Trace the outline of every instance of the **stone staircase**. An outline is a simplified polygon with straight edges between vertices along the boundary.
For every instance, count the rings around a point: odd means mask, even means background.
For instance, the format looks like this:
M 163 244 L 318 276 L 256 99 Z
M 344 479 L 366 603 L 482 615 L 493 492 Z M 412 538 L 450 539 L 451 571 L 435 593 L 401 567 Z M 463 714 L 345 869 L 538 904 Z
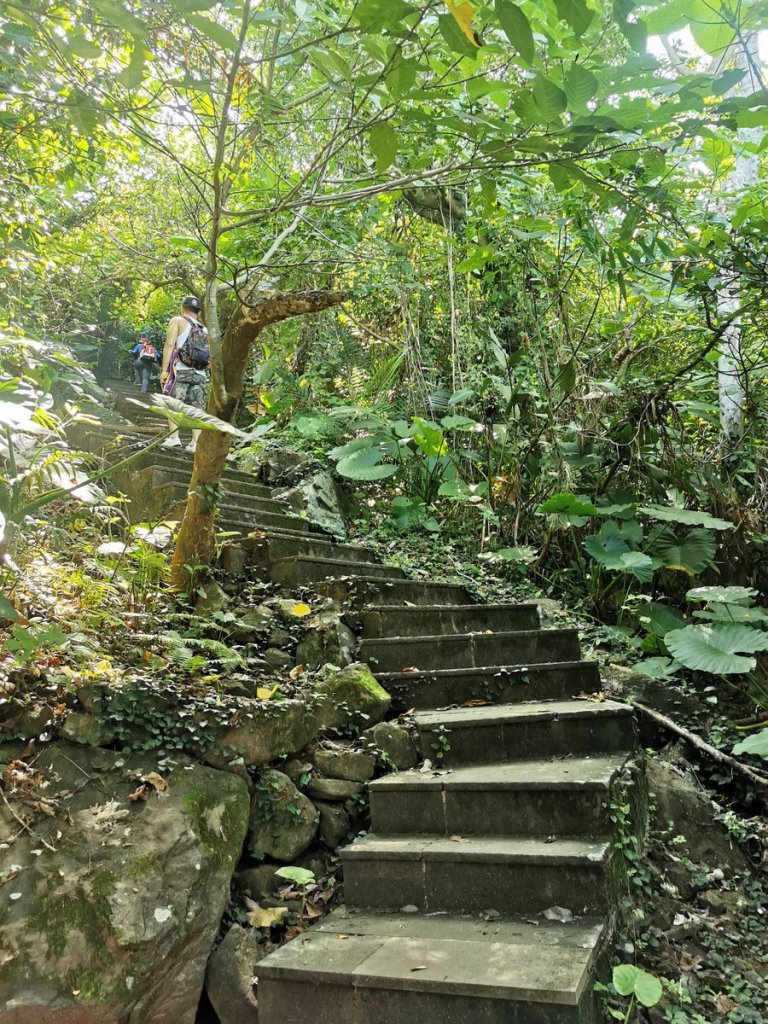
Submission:
M 602 698 L 598 666 L 581 660 L 576 630 L 542 628 L 536 605 L 475 604 L 463 586 L 407 579 L 401 569 L 381 564 L 369 548 L 339 543 L 286 509 L 248 475 L 225 470 L 220 525 L 242 536 L 226 546 L 222 563 L 233 574 L 255 569 L 295 594 L 307 586 L 344 604 L 348 623 L 359 636 L 359 654 L 392 696 L 394 710 L 413 710 L 423 754 L 431 766 L 389 775 L 370 784 L 371 832 L 341 851 L 346 905 L 258 964 L 259 1024 L 594 1024 L 601 1018 L 593 991 L 601 957 L 608 953 L 619 898 L 626 885 L 611 807 L 631 803 L 642 820 L 643 795 L 631 708 Z M 134 501 L 183 502 L 191 470 L 191 455 L 155 450 L 132 465 L 125 481 Z M 145 422 L 128 434 L 115 427 L 88 428 L 87 445 L 111 458 L 152 436 L 153 426 Z

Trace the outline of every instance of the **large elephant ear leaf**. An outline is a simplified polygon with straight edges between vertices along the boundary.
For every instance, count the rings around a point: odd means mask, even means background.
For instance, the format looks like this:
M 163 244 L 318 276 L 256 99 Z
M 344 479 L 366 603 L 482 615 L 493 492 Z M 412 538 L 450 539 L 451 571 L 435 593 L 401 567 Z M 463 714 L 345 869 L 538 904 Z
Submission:
M 664 641 L 671 655 L 686 668 L 721 675 L 745 673 L 755 668 L 756 662 L 754 658 L 745 656 L 760 651 L 768 650 L 768 634 L 741 624 L 691 625 L 682 629 L 672 631 L 665 636 Z
M 733 753 L 738 755 L 745 754 L 751 754 L 756 755 L 768 760 L 768 728 L 764 728 L 757 732 L 753 733 L 733 746 Z
M 739 586 L 704 586 L 689 590 L 686 595 L 688 601 L 699 601 L 716 602 L 724 604 L 734 604 L 746 606 L 751 605 L 758 592 L 754 588 Z
M 653 543 L 652 552 L 663 560 L 665 568 L 681 571 L 691 575 L 696 575 L 712 564 L 716 553 L 716 541 L 710 530 L 698 528 L 688 532 L 684 539 L 678 541 L 671 531 L 666 531 Z
M 734 524 L 728 521 L 716 518 L 705 512 L 680 508 L 672 506 L 648 505 L 640 508 L 639 512 L 654 520 L 675 523 L 683 525 L 698 526 L 708 529 L 721 530 L 734 529 Z
M 176 427 L 187 430 L 215 430 L 245 439 L 250 439 L 250 435 L 231 424 L 222 420 L 202 409 L 182 402 L 170 396 L 155 394 L 152 398 L 152 404 L 154 409 Z M 145 407 L 142 403 L 135 400 L 129 399 L 133 404 Z

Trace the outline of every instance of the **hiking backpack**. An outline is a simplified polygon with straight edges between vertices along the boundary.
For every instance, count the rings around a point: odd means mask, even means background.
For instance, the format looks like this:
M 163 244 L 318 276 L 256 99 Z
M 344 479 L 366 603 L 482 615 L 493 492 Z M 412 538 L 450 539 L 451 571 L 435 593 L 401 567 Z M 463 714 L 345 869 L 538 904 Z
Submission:
M 197 321 L 185 317 L 190 325 L 189 331 L 179 351 L 179 360 L 184 366 L 198 370 L 204 370 L 208 368 L 210 361 L 210 354 L 207 330 L 202 324 Z
M 139 362 L 145 365 L 154 365 L 157 360 L 157 351 L 148 340 L 147 341 L 142 342 L 142 348 L 138 356 Z

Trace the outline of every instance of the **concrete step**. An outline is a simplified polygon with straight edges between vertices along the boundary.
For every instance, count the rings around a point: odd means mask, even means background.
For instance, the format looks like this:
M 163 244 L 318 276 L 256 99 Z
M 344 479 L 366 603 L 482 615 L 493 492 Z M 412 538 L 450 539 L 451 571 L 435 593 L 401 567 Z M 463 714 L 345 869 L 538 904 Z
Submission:
M 221 525 L 226 524 L 226 529 L 244 536 L 256 531 L 274 530 L 282 533 L 287 532 L 306 535 L 310 534 L 316 529 L 306 520 L 288 513 L 279 514 L 264 512 L 257 512 L 249 513 L 244 510 L 232 506 L 227 503 L 226 498 L 217 508 L 217 523 Z
M 612 829 L 607 806 L 610 794 L 627 761 L 627 754 L 623 753 L 566 759 L 492 763 L 424 773 L 414 770 L 395 773 L 372 782 L 369 787 L 372 831 L 377 835 L 430 833 L 447 835 L 574 836 L 606 836 Z
M 255 495 L 241 494 L 230 488 L 228 480 L 224 479 L 222 485 L 220 507 L 227 507 L 233 514 L 242 515 L 247 518 L 258 519 L 263 513 L 299 518 L 283 504 L 271 498 Z M 178 480 L 169 481 L 165 470 L 154 470 L 154 474 L 158 479 L 158 484 L 170 482 L 175 495 L 181 500 L 186 500 L 189 483 L 189 478 L 185 483 Z
M 394 580 L 403 578 L 403 572 L 400 568 L 368 562 L 357 562 L 318 557 L 309 557 L 297 556 L 292 558 L 281 559 L 273 563 L 270 569 L 270 579 L 285 586 L 294 587 L 307 586 L 331 577 L 362 576 L 379 580 Z
M 380 606 L 363 610 L 353 617 L 364 638 L 389 637 L 411 637 L 423 635 L 446 634 L 490 631 L 500 632 L 538 629 L 540 624 L 538 605 L 533 604 L 471 604 L 467 605 L 442 605 L 415 607 L 404 607 L 396 605 Z
M 191 479 L 192 471 L 192 461 L 190 457 L 188 462 L 182 464 L 172 459 L 164 459 L 161 455 L 154 459 L 154 449 L 146 458 L 137 460 L 147 465 L 152 465 L 161 483 L 169 482 L 186 489 Z M 225 472 L 222 476 L 223 490 L 225 494 L 248 500 L 252 497 L 263 500 L 268 499 L 273 500 L 271 489 L 254 481 L 242 480 L 234 478 Z M 281 508 L 286 507 L 280 502 Z
M 418 711 L 415 715 L 424 757 L 448 766 L 569 756 L 631 751 L 635 745 L 634 720 L 631 706 L 609 701 L 575 700 L 501 705 L 451 709 L 443 711 Z
M 596 663 L 583 661 L 565 661 L 540 664 L 405 672 L 376 672 L 377 678 L 391 696 L 393 710 L 401 711 L 413 708 L 439 708 L 463 703 L 472 700 L 484 700 L 494 703 L 512 703 L 534 700 L 554 700 L 578 696 L 581 692 L 592 693 L 599 691 L 601 686 L 599 669 Z
M 320 581 L 315 586 L 316 591 L 323 596 L 329 597 L 343 605 L 351 605 L 353 608 L 381 604 L 389 605 L 398 604 L 403 606 L 414 605 L 418 606 L 440 604 L 467 604 L 470 600 L 470 595 L 464 586 L 449 583 L 415 580 L 382 580 L 374 577 L 361 575 L 348 578 L 336 579 L 332 578 Z
M 259 1024 L 405 1024 L 571 1024 L 595 1024 L 600 1019 L 592 986 L 593 971 L 605 941 L 605 926 L 599 919 L 587 919 L 565 925 L 542 920 L 540 925 L 511 919 L 489 923 L 447 915 L 428 917 L 422 914 L 356 914 L 342 907 L 297 940 L 282 947 L 258 964 Z
M 360 641 L 360 659 L 382 672 L 396 672 L 414 668 L 421 670 L 541 663 L 551 661 L 566 661 L 579 659 L 578 631 L 572 629 L 542 630 L 537 629 L 500 633 L 467 633 L 463 634 L 373 638 Z
M 339 542 L 323 534 L 301 534 L 293 532 L 275 532 L 271 531 L 255 535 L 239 543 L 243 551 L 242 557 L 245 564 L 263 566 L 271 562 L 300 556 L 318 557 L 344 561 L 369 563 L 376 558 L 376 553 L 372 549 L 356 545 Z
M 537 914 L 554 905 L 569 909 L 577 916 L 606 912 L 608 904 L 608 875 L 614 846 L 605 840 L 575 838 L 557 839 L 459 835 L 447 838 L 443 835 L 396 837 L 370 834 L 342 850 L 345 902 L 363 908 L 389 908 L 411 904 L 423 910 L 478 913 L 491 908 L 503 914 Z

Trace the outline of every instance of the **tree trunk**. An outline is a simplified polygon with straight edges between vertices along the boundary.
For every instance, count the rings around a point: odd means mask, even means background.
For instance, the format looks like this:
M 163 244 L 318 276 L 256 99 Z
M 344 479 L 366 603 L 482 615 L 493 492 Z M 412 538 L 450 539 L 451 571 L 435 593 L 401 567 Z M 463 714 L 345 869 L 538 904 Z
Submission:
M 172 562 L 172 583 L 175 590 L 191 593 L 199 577 L 209 569 L 215 559 L 214 518 L 220 494 L 220 482 L 230 443 L 229 435 L 213 430 L 204 430 L 198 441 L 186 507 L 179 532 Z M 344 302 L 345 293 L 330 290 L 268 294 L 241 306 L 227 327 L 222 343 L 222 352 L 226 398 L 222 405 L 212 392 L 207 411 L 227 422 L 233 423 L 241 400 L 250 348 L 265 327 L 293 316 L 316 312 Z

